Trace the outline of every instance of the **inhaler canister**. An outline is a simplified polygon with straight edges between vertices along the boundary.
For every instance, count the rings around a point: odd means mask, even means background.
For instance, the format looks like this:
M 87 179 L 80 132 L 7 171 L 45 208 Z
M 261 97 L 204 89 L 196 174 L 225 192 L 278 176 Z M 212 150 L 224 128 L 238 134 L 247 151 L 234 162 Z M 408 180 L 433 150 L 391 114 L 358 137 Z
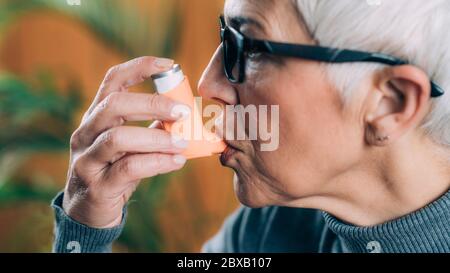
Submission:
M 221 140 L 217 140 L 217 136 L 203 127 L 203 120 L 194 98 L 188 79 L 182 72 L 180 65 L 176 64 L 168 71 L 153 75 L 152 78 L 155 89 L 160 95 L 166 96 L 174 100 L 190 107 L 191 111 L 191 116 L 185 120 L 175 122 L 163 122 L 164 129 L 170 133 L 183 136 L 191 136 L 188 140 L 189 144 L 183 155 L 188 159 L 204 157 L 222 153 L 226 149 L 226 144 Z M 189 130 L 189 132 L 179 132 L 180 128 L 183 130 Z M 199 139 L 192 136 L 201 136 Z M 173 126 L 176 122 L 178 126 Z

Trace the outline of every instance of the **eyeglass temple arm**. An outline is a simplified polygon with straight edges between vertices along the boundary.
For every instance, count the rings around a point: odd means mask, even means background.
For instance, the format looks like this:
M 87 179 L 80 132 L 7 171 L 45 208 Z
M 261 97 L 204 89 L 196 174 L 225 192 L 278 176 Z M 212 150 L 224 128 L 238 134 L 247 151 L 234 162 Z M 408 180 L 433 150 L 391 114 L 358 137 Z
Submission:
M 285 44 L 273 42 L 256 40 L 252 40 L 248 39 L 246 44 L 251 48 L 255 48 L 263 52 L 290 57 L 295 57 L 310 60 L 332 63 L 364 62 L 380 63 L 393 66 L 398 65 L 404 65 L 409 63 L 399 59 L 385 54 L 348 50 L 342 50 L 340 49 L 303 45 Z M 445 93 L 443 89 L 432 81 L 430 81 L 431 85 L 431 97 L 440 97 Z

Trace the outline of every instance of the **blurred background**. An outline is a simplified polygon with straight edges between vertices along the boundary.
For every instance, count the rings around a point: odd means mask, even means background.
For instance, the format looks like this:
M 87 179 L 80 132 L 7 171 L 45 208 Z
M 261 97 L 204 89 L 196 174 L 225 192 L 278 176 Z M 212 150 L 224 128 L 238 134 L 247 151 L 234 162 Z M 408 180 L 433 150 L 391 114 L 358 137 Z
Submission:
M 68 143 L 71 133 L 76 128 L 94 96 L 108 68 L 138 56 L 149 55 L 170 57 L 180 63 L 194 87 L 219 43 L 218 30 L 218 16 L 222 10 L 224 0 L 0 0 L 0 252 L 50 252 L 53 235 L 53 212 L 49 205 L 52 198 L 64 187 L 69 157 Z M 226 216 L 237 207 L 232 186 L 232 172 L 220 166 L 218 158 L 192 160 L 179 172 L 150 179 L 142 183 L 129 206 L 129 214 L 125 230 L 114 247 L 114 252 L 198 252 L 205 241 L 217 232 Z M 133 91 L 151 92 L 151 84 L 143 84 Z

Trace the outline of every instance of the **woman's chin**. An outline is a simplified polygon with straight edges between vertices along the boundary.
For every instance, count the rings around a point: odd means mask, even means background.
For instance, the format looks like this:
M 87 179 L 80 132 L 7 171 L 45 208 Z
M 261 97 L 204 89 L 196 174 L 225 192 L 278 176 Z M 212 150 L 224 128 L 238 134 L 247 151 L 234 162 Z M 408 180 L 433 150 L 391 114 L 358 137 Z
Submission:
M 235 193 L 237 198 L 241 204 L 247 207 L 254 208 L 260 208 L 272 205 L 268 201 L 253 185 L 253 183 L 249 183 L 245 181 L 238 179 L 235 175 L 234 183 L 234 187 Z
M 256 199 L 251 196 L 247 194 L 242 194 L 242 192 L 236 192 L 237 197 L 240 203 L 245 206 L 251 208 L 260 208 L 265 207 L 271 205 Z

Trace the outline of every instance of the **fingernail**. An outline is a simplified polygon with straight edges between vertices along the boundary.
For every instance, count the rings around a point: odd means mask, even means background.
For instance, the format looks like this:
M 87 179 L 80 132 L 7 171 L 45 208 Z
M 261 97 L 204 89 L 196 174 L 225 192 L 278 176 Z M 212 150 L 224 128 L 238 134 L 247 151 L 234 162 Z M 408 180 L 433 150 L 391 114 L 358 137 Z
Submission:
M 171 115 L 173 118 L 180 119 L 185 119 L 189 117 L 191 113 L 191 109 L 188 106 L 180 104 L 181 105 L 177 105 L 172 108 Z
M 159 68 L 164 69 L 171 68 L 174 63 L 174 61 L 170 59 L 164 58 L 157 58 L 154 63 L 155 66 Z
M 173 158 L 173 160 L 176 164 L 181 165 L 185 164 L 187 160 L 184 156 L 180 155 L 175 155 Z
M 189 144 L 189 142 L 181 137 L 182 136 L 176 135 L 172 135 L 172 143 L 175 147 L 183 149 L 187 148 Z

